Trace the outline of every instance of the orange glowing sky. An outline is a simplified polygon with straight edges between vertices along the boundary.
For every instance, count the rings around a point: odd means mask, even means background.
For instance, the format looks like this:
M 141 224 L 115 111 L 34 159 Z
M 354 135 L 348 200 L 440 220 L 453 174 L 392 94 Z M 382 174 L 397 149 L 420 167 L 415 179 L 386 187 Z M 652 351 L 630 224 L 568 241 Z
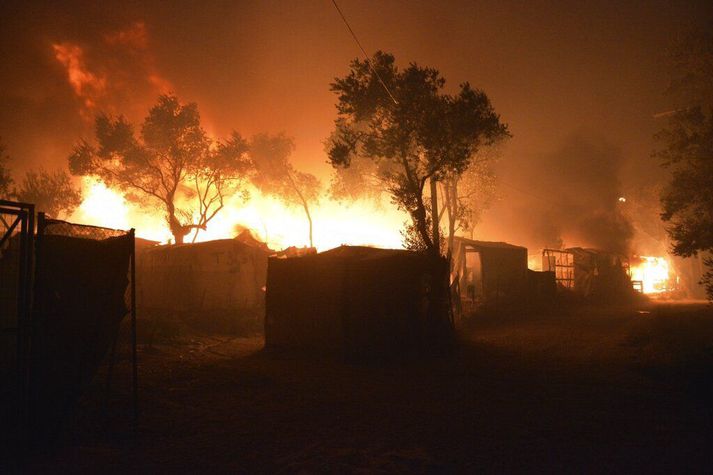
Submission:
M 221 137 L 234 128 L 244 134 L 284 131 L 295 137 L 297 147 L 294 157 L 298 167 L 327 178 L 329 171 L 322 143 L 332 128 L 335 98 L 329 91 L 329 81 L 347 71 L 348 62 L 360 53 L 329 0 L 308 1 L 194 2 L 3 2 L 1 7 L 0 136 L 15 160 L 15 170 L 61 164 L 78 138 L 91 136 L 91 116 L 97 109 L 123 113 L 138 121 L 159 92 L 172 91 L 185 101 L 197 101 L 209 131 Z M 546 209 L 557 197 L 522 193 L 553 171 L 543 170 L 544 157 L 555 154 L 574 136 L 617 148 L 616 178 L 623 187 L 651 179 L 657 172 L 650 159 L 653 132 L 660 126 L 653 115 L 669 106 L 663 93 L 668 79 L 662 66 L 664 50 L 675 36 L 692 27 L 704 28 L 713 18 L 710 2 L 580 2 L 448 1 L 436 2 L 340 0 L 340 5 L 368 51 L 380 49 L 394 53 L 400 65 L 412 61 L 439 68 L 451 86 L 467 80 L 486 91 L 514 136 L 505 149 L 498 171 L 502 182 L 500 203 L 487 215 L 480 232 L 487 238 L 503 239 L 502 230 L 508 228 L 510 240 L 524 242 L 532 232 L 523 224 L 523 208 L 538 202 Z

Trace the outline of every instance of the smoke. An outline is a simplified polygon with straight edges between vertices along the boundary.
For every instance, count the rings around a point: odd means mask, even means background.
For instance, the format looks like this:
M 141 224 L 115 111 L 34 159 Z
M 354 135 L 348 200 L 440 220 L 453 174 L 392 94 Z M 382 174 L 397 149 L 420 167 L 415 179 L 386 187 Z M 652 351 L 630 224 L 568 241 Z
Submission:
M 105 14 L 94 8 L 71 9 L 68 5 L 9 5 L 2 4 L 3 27 L 0 31 L 0 56 L 4 58 L 0 74 L 0 135 L 11 159 L 10 167 L 17 178 L 26 171 L 43 167 L 52 169 L 66 166 L 66 158 L 77 140 L 93 136 L 93 117 L 100 112 L 125 115 L 133 122 L 139 121 L 161 93 L 173 90 L 173 82 L 168 80 L 158 61 L 154 30 L 127 6 L 125 14 Z
M 512 170 L 501 180 L 507 195 L 497 208 L 511 207 L 513 211 L 505 220 L 511 222 L 512 226 L 500 226 L 500 230 L 511 229 L 512 233 L 506 237 L 514 242 L 527 244 L 531 248 L 580 246 L 627 254 L 634 234 L 634 228 L 622 211 L 620 173 L 624 158 L 620 149 L 603 140 L 586 137 L 578 133 L 570 136 L 553 152 L 535 156 L 517 171 Z M 487 216 L 491 221 L 497 221 L 498 208 Z
M 65 68 L 67 80 L 79 102 L 79 114 L 90 123 L 98 112 L 120 113 L 133 118 L 139 117 L 158 96 L 169 92 L 173 89 L 169 81 L 160 74 L 155 64 L 155 60 L 151 52 L 148 32 L 144 23 L 139 20 L 123 29 L 107 32 L 89 44 L 84 46 L 72 41 L 65 41 L 52 44 L 56 60 Z

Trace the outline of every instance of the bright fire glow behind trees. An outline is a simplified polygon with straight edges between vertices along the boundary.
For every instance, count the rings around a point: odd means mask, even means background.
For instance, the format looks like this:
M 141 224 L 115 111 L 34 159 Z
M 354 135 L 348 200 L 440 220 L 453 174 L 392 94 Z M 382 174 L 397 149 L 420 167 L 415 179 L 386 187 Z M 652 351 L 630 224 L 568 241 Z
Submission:
M 241 228 L 248 228 L 256 238 L 263 240 L 273 249 L 278 250 L 291 246 L 303 247 L 308 245 L 308 224 L 301 209 L 296 207 L 288 207 L 278 200 L 270 197 L 263 197 L 257 190 L 251 190 L 251 197 L 246 203 L 237 195 L 226 200 L 226 206 L 209 224 L 207 230 L 198 232 L 196 242 L 236 237 Z M 320 252 L 344 244 L 398 248 L 402 247 L 401 227 L 407 216 L 386 203 L 382 205 L 362 200 L 344 205 L 324 198 L 314 210 L 314 234 L 315 246 Z M 84 177 L 83 182 L 84 201 L 69 220 L 94 225 L 120 229 L 136 228 L 137 236 L 166 243 L 172 238 L 160 208 L 139 207 L 125 199 L 120 192 L 106 187 L 105 183 Z M 186 237 L 186 242 L 191 242 L 194 238 L 192 233 Z

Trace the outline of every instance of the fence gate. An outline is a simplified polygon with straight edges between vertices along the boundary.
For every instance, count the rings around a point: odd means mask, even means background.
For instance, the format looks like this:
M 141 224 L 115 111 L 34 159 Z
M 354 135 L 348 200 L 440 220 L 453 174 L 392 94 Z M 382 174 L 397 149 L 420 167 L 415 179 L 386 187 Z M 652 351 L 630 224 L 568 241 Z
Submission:
M 18 435 L 22 438 L 27 411 L 26 396 L 29 361 L 29 340 L 31 332 L 31 308 L 33 273 L 33 257 L 35 217 L 34 205 L 4 200 L 0 200 L 0 379 L 0 402 L 2 406 L 2 419 L 0 424 L 3 428 L 0 442 L 4 448 L 10 450 L 17 441 Z

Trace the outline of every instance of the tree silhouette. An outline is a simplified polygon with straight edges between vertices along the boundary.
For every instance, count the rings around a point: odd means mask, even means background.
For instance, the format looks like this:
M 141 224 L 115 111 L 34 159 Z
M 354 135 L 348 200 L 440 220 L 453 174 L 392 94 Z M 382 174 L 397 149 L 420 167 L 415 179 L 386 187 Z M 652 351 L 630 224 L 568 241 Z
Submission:
M 263 134 L 253 136 L 250 143 L 250 157 L 252 161 L 252 183 L 265 194 L 274 196 L 288 204 L 302 207 L 309 224 L 309 245 L 313 248 L 313 222 L 310 207 L 318 202 L 320 193 L 321 183 L 314 175 L 297 171 L 289 161 L 289 157 L 295 148 L 293 140 L 282 133 L 274 135 Z
M 441 181 L 448 176 L 459 176 L 468 168 L 472 157 L 480 147 L 491 143 L 497 138 L 507 134 L 507 126 L 501 123 L 484 92 L 473 88 L 466 82 L 460 85 L 457 94 L 452 95 L 443 93 L 445 80 L 436 69 L 410 64 L 406 69 L 398 70 L 393 55 L 378 52 L 368 61 L 351 61 L 349 74 L 331 83 L 331 89 L 338 97 L 335 130 L 328 144 L 329 160 L 334 167 L 350 167 L 355 160 L 371 160 L 376 166 L 375 174 L 383 189 L 389 192 L 395 205 L 411 214 L 412 223 L 407 228 L 407 245 L 439 254 L 429 227 L 430 206 L 424 201 L 424 186 L 430 180 Z
M 214 144 L 202 127 L 196 103 L 181 104 L 176 96 L 162 95 L 143 121 L 138 137 L 133 127 L 123 116 L 115 117 L 101 115 L 96 118 L 95 127 L 97 146 L 84 141 L 77 146 L 69 158 L 70 170 L 74 175 L 96 175 L 110 186 L 116 186 L 123 191 L 129 199 L 147 207 L 156 203 L 163 207 L 167 223 L 176 243 L 182 243 L 185 236 L 193 230 L 206 229 L 208 223 L 222 208 L 226 193 L 235 191 L 240 187 L 249 165 L 242 140 L 236 133 L 224 144 Z M 194 203 L 193 207 L 181 208 L 177 205 L 180 196 Z
M 37 171 L 28 171 L 23 178 L 18 187 L 14 189 L 13 194 L 18 201 L 35 204 L 37 210 L 45 212 L 49 217 L 58 218 L 61 213 L 71 214 L 81 203 L 82 199 L 81 190 L 73 186 L 70 177 L 65 171 L 59 170 L 52 172 L 41 169 Z
M 669 115 L 667 126 L 656 135 L 661 147 L 654 153 L 671 173 L 671 179 L 662 192 L 661 198 L 663 210 L 662 219 L 669 223 L 668 233 L 673 242 L 674 254 L 687 257 L 702 252 L 709 254 L 704 260 L 708 270 L 703 279 L 709 298 L 713 299 L 713 243 L 713 166 L 713 35 L 709 32 L 705 34 L 692 34 L 686 37 L 673 49 L 671 57 L 673 61 L 671 86 L 669 90 L 679 102 L 676 109 Z
M 457 231 L 470 231 L 471 237 L 475 226 L 480 220 L 483 212 L 491 205 L 496 195 L 496 182 L 493 170 L 493 162 L 498 158 L 499 152 L 497 145 L 492 146 L 484 147 L 472 157 L 471 162 L 464 172 L 460 174 L 447 174 L 442 181 L 439 188 L 443 204 L 439 214 L 439 220 L 446 220 L 449 253 L 453 246 L 453 240 Z M 503 134 L 501 141 L 507 136 Z

